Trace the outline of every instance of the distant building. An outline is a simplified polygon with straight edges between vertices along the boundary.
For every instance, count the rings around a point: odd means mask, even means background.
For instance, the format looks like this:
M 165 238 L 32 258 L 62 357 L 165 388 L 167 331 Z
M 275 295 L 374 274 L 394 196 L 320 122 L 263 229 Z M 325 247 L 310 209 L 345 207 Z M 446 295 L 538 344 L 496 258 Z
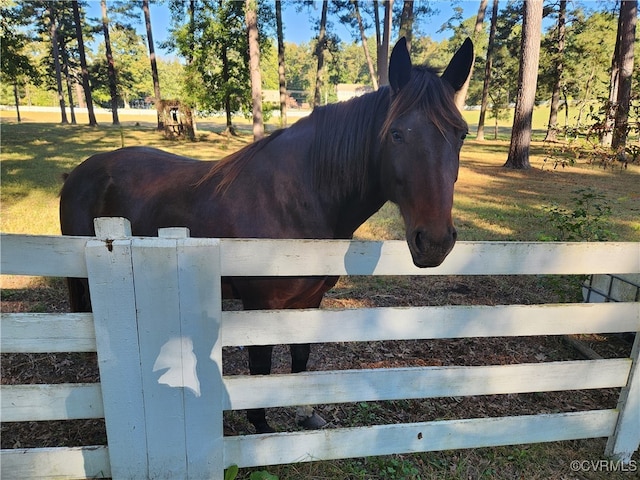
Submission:
M 336 88 L 337 98 L 338 101 L 343 101 L 348 100 L 355 97 L 360 96 L 373 91 L 373 89 L 371 86 L 359 84 L 338 84 Z
M 280 104 L 280 94 L 279 90 L 263 89 L 262 92 L 262 98 L 264 103 Z M 286 100 L 288 108 L 299 108 L 298 102 L 296 100 L 291 94 L 293 92 L 288 91 Z

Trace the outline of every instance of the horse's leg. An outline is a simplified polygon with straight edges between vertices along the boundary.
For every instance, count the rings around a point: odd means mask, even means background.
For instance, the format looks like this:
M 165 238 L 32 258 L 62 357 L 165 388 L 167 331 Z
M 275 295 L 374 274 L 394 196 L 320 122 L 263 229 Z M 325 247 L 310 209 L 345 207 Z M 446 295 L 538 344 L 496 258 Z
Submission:
M 307 405 L 305 406 L 301 406 L 296 409 L 296 423 L 306 429 L 318 429 L 324 427 L 327 423 L 321 416 L 317 414 L 312 406 Z M 297 373 L 307 371 L 307 364 L 310 353 L 310 344 L 291 344 L 290 348 L 292 363 L 291 373 Z
M 91 302 L 90 298 L 88 280 L 83 278 L 73 278 L 69 277 L 67 280 L 67 284 L 69 296 L 70 308 L 72 312 L 91 312 Z
M 250 375 L 267 375 L 271 373 L 272 354 L 273 346 L 248 346 L 249 360 Z M 255 427 L 257 433 L 272 433 L 276 431 L 266 422 L 266 412 L 264 408 L 247 409 L 247 418 Z
M 291 372 L 296 373 L 302 372 L 307 370 L 307 364 L 310 354 L 310 344 L 291 344 L 290 347 L 291 359 L 292 357 Z
M 334 286 L 339 277 L 326 277 L 323 282 L 316 283 L 316 290 L 303 301 L 294 303 L 290 308 L 319 308 L 325 292 Z M 320 429 L 328 424 L 315 410 L 311 405 L 307 405 L 296 408 L 296 423 L 306 429 Z M 310 344 L 294 344 L 289 346 L 292 360 L 291 369 L 292 373 L 299 373 L 307 370 L 307 365 L 310 354 Z
M 336 283 L 338 277 L 316 278 L 307 277 L 294 279 L 289 278 L 267 279 L 236 278 L 231 281 L 235 290 L 242 299 L 244 310 L 291 308 L 318 308 L 324 293 Z M 270 375 L 273 346 L 253 346 L 248 348 L 250 373 L 254 375 Z M 306 371 L 307 363 L 309 357 L 310 345 L 306 344 L 291 346 L 292 364 L 292 373 Z M 270 433 L 276 431 L 267 423 L 265 408 L 247 410 L 247 418 L 255 427 L 257 433 Z M 327 423 L 316 414 L 312 407 L 303 407 L 302 413 L 298 412 L 302 418 L 298 423 L 307 428 L 319 428 Z

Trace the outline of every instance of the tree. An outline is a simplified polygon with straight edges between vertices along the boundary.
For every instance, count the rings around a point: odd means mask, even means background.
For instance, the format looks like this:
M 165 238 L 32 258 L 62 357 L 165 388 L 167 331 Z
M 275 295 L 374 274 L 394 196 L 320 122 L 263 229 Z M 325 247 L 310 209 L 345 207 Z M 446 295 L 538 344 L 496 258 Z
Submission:
M 176 52 L 186 60 L 187 64 L 183 71 L 183 86 L 180 97 L 193 111 L 198 107 L 198 84 L 202 80 L 196 60 L 195 53 L 197 39 L 196 34 L 198 27 L 196 0 L 189 0 L 188 6 L 184 0 L 167 0 L 171 16 L 172 25 L 170 29 L 172 41 L 163 44 L 164 48 Z M 194 138 L 197 131 L 196 116 L 192 115 L 192 122 Z M 168 84 L 164 83 L 166 96 L 166 88 Z M 228 128 L 230 128 L 230 120 L 228 120 Z
M 380 32 L 379 23 L 380 22 L 376 21 L 377 55 L 377 66 L 379 81 L 379 85 L 384 86 L 389 84 L 388 73 L 389 51 L 392 23 L 393 0 L 383 0 L 384 10 L 384 18 L 383 22 L 382 33 Z M 378 9 L 377 6 L 378 2 L 374 0 L 374 8 L 376 12 L 376 18 Z
M 317 58 L 316 83 L 315 84 L 313 102 L 314 100 L 313 107 L 317 106 L 321 104 L 321 92 L 323 81 L 325 58 L 325 53 L 327 44 L 326 31 L 327 18 L 328 4 L 328 0 L 323 0 L 318 40 L 317 41 L 315 54 Z
M 613 15 L 607 12 L 597 12 L 585 17 L 582 11 L 574 11 L 573 15 L 574 19 L 567 27 L 563 72 L 564 76 L 564 85 L 563 92 L 568 98 L 572 98 L 579 111 L 576 116 L 575 127 L 581 127 L 585 117 L 585 112 L 598 122 L 602 120 L 600 113 L 596 111 L 588 111 L 594 107 L 593 99 L 604 98 L 608 95 L 607 86 L 609 82 L 609 69 L 616 39 L 616 21 Z
M 361 16 L 357 0 L 353 0 L 354 12 L 357 20 L 360 33 L 363 50 L 367 62 L 367 66 L 369 71 L 371 80 L 374 90 L 378 90 L 378 84 L 377 77 L 371 57 L 368 46 L 367 39 L 365 32 L 364 23 Z
M 72 4 L 77 42 L 81 68 L 82 83 L 84 92 L 85 100 L 87 108 L 89 121 L 89 126 L 96 126 L 97 122 L 96 117 L 94 112 L 88 68 L 87 64 L 83 38 L 82 25 L 79 5 L 77 0 L 72 0 Z
M 117 98 L 119 107 L 130 108 L 132 101 L 153 97 L 153 85 L 149 69 L 149 63 L 146 46 L 142 37 L 130 26 L 114 22 L 115 27 L 110 32 L 111 53 L 117 66 Z M 94 92 L 96 99 L 110 105 L 111 97 L 109 82 L 108 65 L 105 60 L 105 46 L 102 42 L 98 47 L 97 55 L 93 63 L 93 69 L 96 85 Z
M 457 108 L 461 111 L 464 109 L 465 102 L 474 67 L 475 61 L 475 56 L 473 64 L 472 62 L 471 70 L 467 79 L 461 89 L 456 94 L 455 100 Z M 473 36 L 473 40 L 475 41 L 482 29 L 488 0 L 481 0 L 476 18 Z
M 252 110 L 249 68 L 249 50 L 245 10 L 245 2 L 222 0 L 215 2 L 190 2 L 185 16 L 185 2 L 175 1 L 170 4 L 172 15 L 172 43 L 167 45 L 181 56 L 187 59 L 184 97 L 187 103 L 203 112 L 226 111 L 227 131 L 233 135 L 232 114 L 239 111 L 246 113 Z M 257 2 L 258 34 L 261 49 L 268 43 L 273 26 L 273 13 L 264 2 Z
M 524 9 L 520 56 L 520 65 L 518 81 L 518 89 L 509 152 L 505 167 L 516 169 L 530 169 L 529 154 L 532 129 L 532 117 L 535 100 L 540 48 L 543 5 L 542 0 L 529 0 L 524 3 Z
M 145 24 L 148 44 L 149 48 L 149 57 L 151 66 L 152 78 L 153 83 L 156 109 L 158 109 L 158 123 L 157 127 L 161 131 L 164 127 L 162 119 L 162 112 L 159 111 L 160 106 L 161 94 L 160 85 L 155 52 L 155 48 L 152 34 L 151 21 L 149 7 L 149 0 L 142 0 L 142 7 L 145 20 Z
M 116 75 L 115 64 L 112 51 L 109 30 L 109 20 L 107 14 L 106 0 L 101 0 L 102 22 L 102 27 L 104 36 L 108 75 L 108 79 L 111 102 L 112 120 L 113 125 L 119 125 L 118 108 L 117 82 Z
M 58 39 L 56 9 L 53 1 L 48 7 L 49 26 L 50 28 L 49 32 L 51 38 L 54 64 L 57 88 L 57 94 L 61 112 L 61 123 L 65 124 L 69 123 L 66 114 L 66 109 L 62 84 L 62 71 L 60 61 L 60 57 Z
M 253 129 L 254 142 L 264 137 L 264 128 L 262 114 L 262 94 L 260 64 L 260 50 L 257 21 L 257 11 L 256 0 L 245 0 L 245 17 L 247 30 L 249 53 L 249 66 L 251 86 Z
M 550 108 L 550 112 L 547 131 L 545 141 L 555 142 L 557 140 L 558 122 L 558 112 L 560 100 L 560 93 L 562 84 L 562 80 L 566 30 L 565 26 L 566 22 L 566 14 L 567 0 L 560 0 L 559 5 L 556 40 L 556 48 L 553 57 L 553 63 L 555 67 L 553 88 Z
M 280 121 L 281 127 L 285 127 L 287 124 L 287 88 L 285 66 L 286 68 L 285 57 L 285 48 L 283 30 L 281 6 L 281 0 L 276 0 L 275 5 L 277 31 L 278 65 L 278 74 L 280 109 Z
M 407 48 L 411 53 L 411 45 L 413 37 L 414 8 L 414 1 L 410 0 L 404 0 L 403 3 L 400 21 L 399 33 L 398 36 L 400 38 L 404 37 L 406 40 Z
M 619 49 L 616 51 L 619 57 L 618 64 L 620 69 L 618 90 L 617 95 L 615 122 L 611 147 L 615 149 L 624 148 L 626 142 L 628 130 L 627 126 L 629 114 L 629 108 L 631 97 L 631 89 L 634 59 L 634 46 L 638 6 L 637 0 L 621 0 L 619 30 L 618 34 L 619 42 Z
M 25 24 L 24 17 L 20 18 L 16 13 L 4 8 L 0 8 L 0 42 L 0 70 L 2 73 L 2 83 L 11 84 L 13 88 L 13 94 L 18 122 L 21 122 L 20 105 L 20 88 L 28 77 L 36 82 L 38 78 L 38 73 L 33 65 L 29 56 L 24 53 L 26 46 L 30 40 L 28 36 L 21 31 Z
M 483 86 L 481 106 L 477 132 L 477 140 L 484 140 L 484 131 L 485 117 L 488 104 L 489 92 L 489 87 L 491 79 L 493 60 L 493 55 L 498 13 L 498 0 L 493 0 L 489 39 L 487 48 Z

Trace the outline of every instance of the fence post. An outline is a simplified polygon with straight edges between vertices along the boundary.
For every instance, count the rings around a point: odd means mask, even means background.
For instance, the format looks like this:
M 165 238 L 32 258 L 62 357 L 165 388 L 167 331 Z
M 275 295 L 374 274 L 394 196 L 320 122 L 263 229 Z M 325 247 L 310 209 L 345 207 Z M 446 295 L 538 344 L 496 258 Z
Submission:
M 222 352 L 219 336 L 221 312 L 219 240 L 189 238 L 187 229 L 170 229 L 159 232 L 162 237 L 93 241 L 86 248 L 92 296 L 97 295 L 98 305 L 94 304 L 98 353 L 101 358 L 101 377 L 113 478 L 175 478 L 194 479 L 223 477 L 223 438 L 222 407 L 225 401 L 222 380 Z
M 640 358 L 640 332 L 636 332 L 634 343 L 631 354 L 632 364 L 627 384 L 621 391 L 618 406 L 619 414 L 614 434 L 608 439 L 605 451 L 605 455 L 621 460 L 624 464 L 629 464 L 632 455 L 638 448 L 640 444 L 640 368 L 638 365 Z
M 139 479 L 148 478 L 148 468 L 146 454 L 146 431 L 144 417 L 142 385 L 136 316 L 136 303 L 131 254 L 131 227 L 126 219 L 97 219 L 95 223 L 98 239 L 87 242 L 85 253 L 91 295 L 106 426 L 109 443 L 109 455 L 112 478 L 117 479 Z
M 188 230 L 160 229 L 159 236 L 166 238 L 175 238 L 178 263 L 177 275 L 178 281 L 179 319 L 183 344 L 192 348 L 192 359 L 197 362 L 192 365 L 183 365 L 183 378 L 193 375 L 190 380 L 196 382 L 181 389 L 184 400 L 184 425 L 188 478 L 198 480 L 205 478 L 222 479 L 224 474 L 223 441 L 223 407 L 228 401 L 222 378 L 222 347 L 220 331 L 222 317 L 220 243 L 217 239 L 188 238 Z

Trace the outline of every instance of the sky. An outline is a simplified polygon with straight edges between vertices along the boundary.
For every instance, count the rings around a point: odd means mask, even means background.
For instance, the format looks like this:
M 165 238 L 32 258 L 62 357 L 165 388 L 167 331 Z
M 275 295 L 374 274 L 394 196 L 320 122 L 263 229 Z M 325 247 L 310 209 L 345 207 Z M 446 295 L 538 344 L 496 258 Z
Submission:
M 285 41 L 298 44 L 310 41 L 317 33 L 313 23 L 320 17 L 321 9 L 321 1 L 317 1 L 314 9 L 298 13 L 293 5 L 288 2 L 283 2 L 283 20 Z M 463 18 L 475 16 L 479 5 L 479 1 L 460 1 L 456 2 L 431 0 L 431 5 L 439 12 L 423 22 L 423 31 L 436 41 L 448 37 L 449 32 L 437 32 L 440 28 L 454 13 L 451 3 L 457 3 L 463 10 Z M 167 40 L 170 21 L 167 5 L 150 4 L 150 12 L 154 41 L 157 53 L 161 56 L 171 55 L 159 49 L 159 44 Z M 344 42 L 352 43 L 352 33 L 345 27 L 335 20 L 333 24 L 333 32 L 339 36 Z M 89 17 L 101 18 L 100 0 L 89 0 L 89 5 L 87 11 Z M 142 18 L 142 13 L 140 9 L 140 22 L 136 27 L 140 33 L 144 33 L 144 26 Z M 311 15 L 314 20 L 309 20 Z

